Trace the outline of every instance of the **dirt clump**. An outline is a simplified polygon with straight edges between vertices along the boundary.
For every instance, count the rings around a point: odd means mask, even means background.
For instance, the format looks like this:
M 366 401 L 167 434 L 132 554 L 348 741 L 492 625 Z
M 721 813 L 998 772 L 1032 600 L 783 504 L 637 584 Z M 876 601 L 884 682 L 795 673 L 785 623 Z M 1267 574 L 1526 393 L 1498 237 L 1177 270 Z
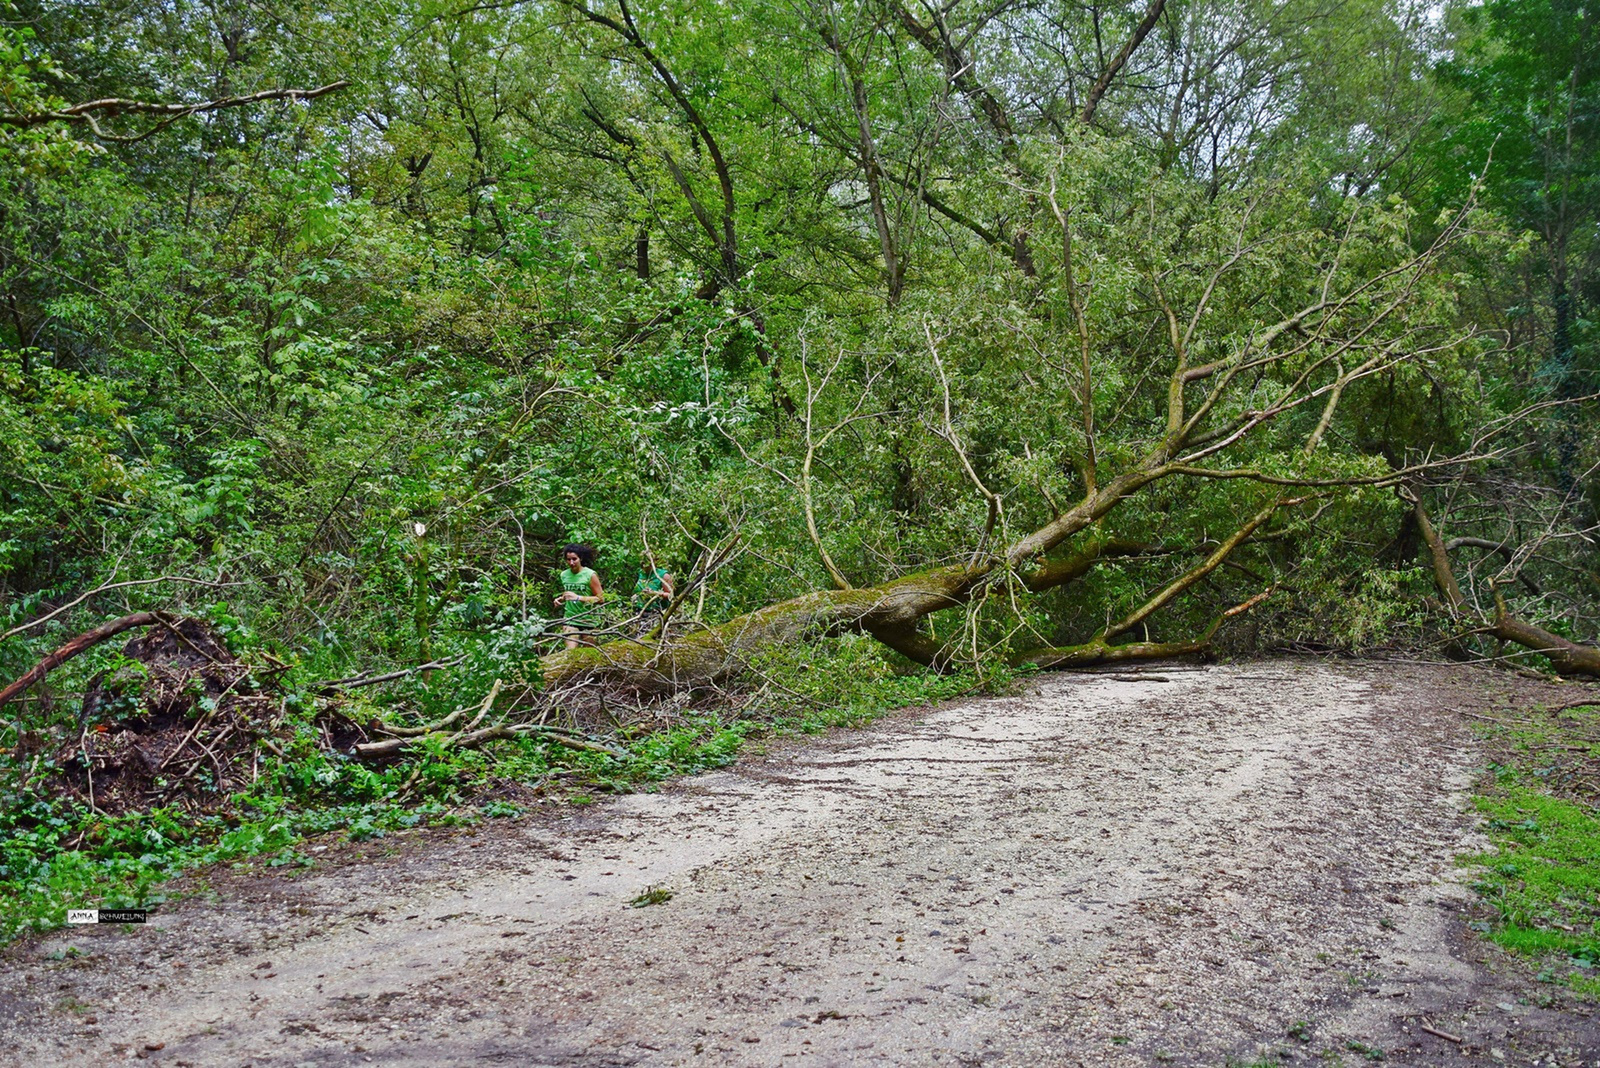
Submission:
M 237 659 L 204 620 L 179 617 L 159 619 L 146 633 L 125 643 L 121 661 L 91 678 L 76 723 L 77 731 L 55 745 L 49 770 L 35 786 L 53 797 L 75 799 L 106 815 L 119 815 L 173 805 L 195 815 L 223 812 L 227 799 L 259 777 L 263 750 L 281 754 L 293 728 L 286 727 L 284 698 L 274 683 L 277 669 L 259 670 Z

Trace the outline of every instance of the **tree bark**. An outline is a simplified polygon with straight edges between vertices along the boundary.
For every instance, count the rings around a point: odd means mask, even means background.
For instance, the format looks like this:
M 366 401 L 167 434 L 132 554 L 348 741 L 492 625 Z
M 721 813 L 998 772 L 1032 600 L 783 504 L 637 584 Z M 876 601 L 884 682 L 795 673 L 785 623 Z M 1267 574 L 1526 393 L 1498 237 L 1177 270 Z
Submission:
M 918 573 L 874 587 L 813 592 L 742 615 L 720 625 L 657 645 L 625 641 L 556 652 L 542 660 L 547 688 L 589 681 L 616 683 L 645 694 L 657 694 L 720 681 L 741 670 L 750 655 L 764 648 L 821 634 L 859 631 L 890 636 L 910 650 L 919 646 L 910 640 L 920 619 L 932 612 L 965 604 L 974 586 L 988 573 L 986 568 L 947 567 Z
M 1187 641 L 1163 642 L 1136 642 L 1113 645 L 1098 639 L 1075 646 L 1036 649 L 1020 655 L 1015 660 L 1020 664 L 1031 663 L 1044 670 L 1060 670 L 1091 667 L 1105 664 L 1160 659 L 1167 659 L 1206 654 L 1211 647 L 1210 638 Z
M 1490 631 L 1495 637 L 1518 644 L 1547 658 L 1560 675 L 1579 675 L 1600 678 L 1600 648 L 1578 644 L 1511 616 L 1508 611 L 1502 593 L 1495 589 L 1495 618 Z
M 547 688 L 593 682 L 618 684 L 648 696 L 718 682 L 739 672 L 752 654 L 770 646 L 814 636 L 847 632 L 867 633 L 908 658 L 936 670 L 949 669 L 954 659 L 948 647 L 917 630 L 921 620 L 932 613 L 966 605 L 980 586 L 995 574 L 998 561 L 931 569 L 868 588 L 817 591 L 753 611 L 717 626 L 657 645 L 625 641 L 556 652 L 542 659 Z M 1018 575 L 1024 588 L 1036 594 L 1082 578 L 1100 560 L 1152 551 L 1147 543 L 1118 539 L 1096 539 L 1069 558 L 1040 562 Z M 1141 656 L 1101 642 L 1104 651 L 1095 662 Z M 1195 651 L 1183 643 L 1174 643 L 1173 656 Z M 1142 657 L 1158 656 L 1152 643 L 1136 643 L 1149 647 Z

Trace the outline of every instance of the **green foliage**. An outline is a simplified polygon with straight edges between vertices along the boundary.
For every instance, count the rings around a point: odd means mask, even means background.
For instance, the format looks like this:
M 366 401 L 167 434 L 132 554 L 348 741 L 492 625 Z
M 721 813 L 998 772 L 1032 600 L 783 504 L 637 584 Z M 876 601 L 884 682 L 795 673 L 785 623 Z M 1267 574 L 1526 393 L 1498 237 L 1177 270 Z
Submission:
M 629 902 L 629 907 L 640 908 L 663 904 L 671 900 L 674 895 L 670 889 L 663 887 L 650 887 L 635 897 Z
M 1127 637 L 1190 640 L 1248 597 L 1272 595 L 1220 634 L 1238 648 L 1426 646 L 1459 621 L 1433 609 L 1406 508 L 1370 483 L 1426 458 L 1494 448 L 1480 463 L 1432 471 L 1440 527 L 1517 552 L 1517 612 L 1584 641 L 1595 636 L 1594 549 L 1569 533 L 1592 526 L 1600 433 L 1579 398 L 1596 367 L 1592 18 L 1569 0 L 1449 8 L 1443 21 L 1388 0 L 1172 5 L 1085 124 L 1079 118 L 1098 60 L 1137 25 L 1145 6 L 949 8 L 953 39 L 860 9 L 768 4 L 710 15 L 692 0 L 589 4 L 395 10 L 389 19 L 337 0 L 314 10 L 238 9 L 223 26 L 201 8 L 89 3 L 21 8 L 0 30 L 0 130 L 0 633 L 0 678 L 15 677 L 68 637 L 124 612 L 157 607 L 210 619 L 236 654 L 279 663 L 296 737 L 240 806 L 263 813 L 237 827 L 191 825 L 151 857 L 270 856 L 297 870 L 296 837 L 340 827 L 359 839 L 458 814 L 503 783 L 574 782 L 590 796 L 724 763 L 759 730 L 861 722 L 889 708 L 1010 686 L 1023 650 L 1086 641 L 1198 566 L 1249 514 L 1292 492 L 1305 496 Z M 1190 466 L 1227 478 L 1169 473 L 1113 504 L 1054 555 L 1109 537 L 1143 545 L 1040 595 L 1002 567 L 972 601 L 919 622 L 961 671 L 933 676 L 854 634 L 819 636 L 760 653 L 737 719 L 692 709 L 660 730 L 617 734 L 627 758 L 561 750 L 529 737 L 472 755 L 431 747 L 395 767 L 374 769 L 320 751 L 310 694 L 316 681 L 440 661 L 349 709 L 423 724 L 502 692 L 538 691 L 556 635 L 556 551 L 576 539 L 598 549 L 607 626 L 627 631 L 625 599 L 646 545 L 688 593 L 674 616 L 686 632 L 844 580 L 861 588 L 935 566 L 980 564 L 1163 452 L 1178 367 Z M 141 854 L 84 812 L 37 812 L 12 791 L 22 898 L 64 902 L 99 871 L 142 894 Z M 103 127 L 16 124 L 23 116 L 98 97 L 187 102 L 338 79 L 352 85 L 312 101 L 219 109 L 161 126 L 140 113 L 105 114 Z M 109 642 L 57 669 L 0 730 L 0 767 L 30 738 L 64 736 L 89 677 L 122 666 Z M 1465 586 L 1484 605 L 1490 571 L 1473 563 Z
M 775 719 L 776 724 L 813 734 L 836 726 L 862 726 L 887 710 L 911 705 L 930 704 L 975 691 L 978 682 L 969 674 L 932 675 L 919 672 L 897 674 L 879 644 L 862 635 L 846 635 L 818 642 L 774 647 L 755 657 L 751 668 L 766 683 L 758 709 Z
M 1571 0 L 1493 1 L 1456 11 L 1458 46 L 1440 66 L 1440 80 L 1458 94 L 1458 104 L 1442 111 L 1423 153 L 1438 162 L 1434 193 L 1441 199 L 1459 197 L 1465 181 L 1477 181 L 1510 230 L 1527 232 L 1498 265 L 1473 264 L 1492 295 L 1478 313 L 1508 334 L 1509 350 L 1523 349 L 1527 356 L 1498 371 L 1539 395 L 1569 402 L 1600 386 L 1600 336 L 1595 335 L 1596 308 L 1600 306 L 1600 243 L 1595 237 L 1600 211 L 1600 68 L 1592 61 L 1600 30 L 1593 10 Z M 1543 458 L 1566 488 L 1593 459 L 1578 420 L 1568 411 L 1547 424 L 1549 448 Z

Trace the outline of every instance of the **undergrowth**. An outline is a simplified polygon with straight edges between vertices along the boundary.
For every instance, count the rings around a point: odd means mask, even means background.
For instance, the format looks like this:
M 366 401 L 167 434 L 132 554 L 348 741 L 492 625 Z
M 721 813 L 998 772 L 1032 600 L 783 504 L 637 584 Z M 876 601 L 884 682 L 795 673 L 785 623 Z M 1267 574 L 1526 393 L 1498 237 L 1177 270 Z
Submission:
M 294 871 L 315 863 L 298 845 L 310 837 L 332 834 L 357 842 L 407 828 L 449 826 L 521 815 L 531 803 L 588 803 L 595 794 L 636 792 L 669 778 L 726 766 L 753 738 L 865 724 L 889 710 L 948 699 L 979 685 L 971 674 L 896 673 L 867 639 L 845 637 L 785 650 L 761 659 L 749 697 L 735 711 L 678 713 L 669 725 L 621 727 L 607 740 L 626 755 L 574 750 L 529 737 L 496 741 L 479 750 L 433 748 L 386 767 L 371 767 L 318 747 L 308 726 L 283 758 L 264 763 L 259 781 L 225 805 L 231 816 L 191 816 L 173 807 L 109 818 L 79 803 L 47 799 L 24 787 L 26 767 L 8 751 L 0 751 L 0 942 L 62 925 L 68 909 L 156 907 L 166 899 L 164 887 L 174 876 L 213 864 L 260 858 L 265 865 Z
M 1541 981 L 1560 983 L 1589 998 L 1600 998 L 1600 810 L 1596 803 L 1596 777 L 1600 772 L 1600 705 L 1596 704 L 1550 711 L 1538 708 L 1496 718 L 1482 732 L 1497 759 L 1475 802 L 1494 850 L 1464 859 L 1480 869 L 1474 887 L 1491 910 L 1490 917 L 1475 924 L 1489 940 L 1536 963 Z

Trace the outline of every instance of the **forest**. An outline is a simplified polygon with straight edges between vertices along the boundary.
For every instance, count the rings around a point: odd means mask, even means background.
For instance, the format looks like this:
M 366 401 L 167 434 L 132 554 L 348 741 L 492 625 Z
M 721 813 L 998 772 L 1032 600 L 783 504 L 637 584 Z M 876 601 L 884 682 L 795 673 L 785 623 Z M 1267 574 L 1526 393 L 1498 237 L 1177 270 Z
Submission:
M 1600 48 L 1585 0 L 508 0 L 12 2 L 0 31 L 0 879 L 15 895 L 4 929 L 53 924 L 73 901 L 146 901 L 156 878 L 196 862 L 256 853 L 299 864 L 298 836 L 341 828 L 353 836 L 516 808 L 543 790 L 618 790 L 726 759 L 751 732 L 845 721 L 897 704 L 1006 688 L 1029 673 L 1141 660 L 1286 651 L 1484 662 L 1514 671 L 1600 678 Z M 605 598 L 592 646 L 564 647 L 558 578 L 569 543 L 592 549 Z M 643 567 L 674 579 L 654 614 L 630 597 Z

